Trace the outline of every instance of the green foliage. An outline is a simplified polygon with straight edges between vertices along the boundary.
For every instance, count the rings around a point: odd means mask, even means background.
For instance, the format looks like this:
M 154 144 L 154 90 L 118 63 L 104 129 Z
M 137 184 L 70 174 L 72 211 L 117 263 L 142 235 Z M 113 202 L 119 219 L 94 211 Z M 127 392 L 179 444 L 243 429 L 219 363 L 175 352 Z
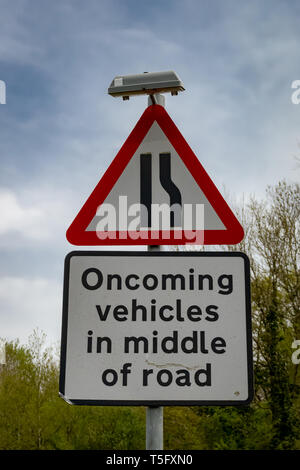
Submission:
M 201 437 L 200 430 L 202 426 L 201 418 L 192 407 L 164 407 L 164 449 L 169 450 L 195 450 L 204 448 L 204 442 Z
M 16 342 L 6 344 L 6 355 L 7 363 L 2 369 L 0 376 L 0 450 L 63 449 L 78 450 L 83 449 L 118 449 L 122 450 L 143 449 L 145 440 L 145 410 L 139 408 L 121 407 L 76 407 L 68 404 L 58 396 L 58 367 L 49 350 L 43 350 L 43 339 L 34 334 L 28 347 L 21 346 Z
M 268 188 L 267 194 L 269 199 L 263 203 L 252 200 L 249 209 L 249 214 L 251 218 L 250 229 L 248 236 L 248 252 L 251 257 L 252 277 L 252 303 L 255 349 L 256 397 L 264 400 L 268 405 L 271 412 L 273 434 L 268 448 L 281 449 L 293 449 L 299 433 L 299 421 L 295 412 L 294 401 L 299 394 L 299 377 L 294 365 L 291 360 L 291 344 L 294 337 L 300 334 L 300 272 L 299 267 L 300 245 L 300 188 L 297 184 L 289 185 L 285 182 L 281 182 L 273 188 Z
M 272 426 L 270 413 L 268 409 L 264 407 L 251 406 L 242 407 L 228 407 L 200 409 L 198 413 L 203 417 L 201 433 L 205 442 L 205 449 L 222 450 L 260 450 L 269 448 L 272 437 Z

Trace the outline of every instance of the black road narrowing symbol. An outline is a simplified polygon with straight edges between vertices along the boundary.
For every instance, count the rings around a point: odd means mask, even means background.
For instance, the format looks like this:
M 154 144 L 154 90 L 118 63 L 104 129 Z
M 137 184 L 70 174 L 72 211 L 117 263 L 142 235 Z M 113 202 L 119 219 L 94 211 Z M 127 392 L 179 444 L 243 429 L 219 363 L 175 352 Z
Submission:
M 170 227 L 172 228 L 181 226 L 181 220 L 182 198 L 179 190 L 171 178 L 171 153 L 159 153 L 159 178 L 162 188 L 168 193 L 170 201 Z M 148 153 L 140 155 L 140 202 L 141 206 L 146 208 L 146 211 L 141 210 L 141 227 L 146 227 L 150 228 L 152 224 L 152 155 Z

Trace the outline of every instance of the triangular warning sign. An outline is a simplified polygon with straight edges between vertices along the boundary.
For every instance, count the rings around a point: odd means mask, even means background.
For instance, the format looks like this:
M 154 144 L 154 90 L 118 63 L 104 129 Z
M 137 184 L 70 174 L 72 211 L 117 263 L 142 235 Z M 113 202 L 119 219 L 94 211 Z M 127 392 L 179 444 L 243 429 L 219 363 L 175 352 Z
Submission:
M 170 117 L 161 105 L 151 105 L 146 109 L 122 147 L 67 231 L 67 239 L 73 245 L 166 245 L 201 244 L 205 245 L 224 244 L 238 244 L 243 238 L 244 232 L 242 227 Z

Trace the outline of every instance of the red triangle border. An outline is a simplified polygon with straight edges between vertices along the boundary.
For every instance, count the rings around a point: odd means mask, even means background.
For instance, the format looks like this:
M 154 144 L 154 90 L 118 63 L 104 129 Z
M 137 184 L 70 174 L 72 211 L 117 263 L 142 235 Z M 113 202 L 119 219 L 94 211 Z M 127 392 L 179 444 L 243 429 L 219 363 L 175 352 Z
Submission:
M 164 108 L 159 105 L 152 105 L 146 109 L 116 156 L 66 232 L 67 239 L 71 244 L 79 246 L 112 245 L 182 245 L 196 243 L 190 238 L 191 234 L 182 232 L 181 238 L 178 239 L 178 232 L 165 233 L 161 231 L 149 231 L 145 233 L 143 238 L 132 239 L 141 232 L 115 232 L 115 238 L 111 238 L 112 232 L 108 232 L 110 236 L 104 239 L 100 239 L 95 231 L 85 231 L 86 228 L 94 217 L 98 207 L 103 203 L 136 151 L 155 120 L 156 121 L 193 177 L 220 218 L 227 230 L 204 230 L 201 234 L 198 230 L 197 239 L 203 240 L 201 244 L 206 245 L 233 245 L 238 243 L 245 237 L 243 228 L 214 184 L 190 147 Z

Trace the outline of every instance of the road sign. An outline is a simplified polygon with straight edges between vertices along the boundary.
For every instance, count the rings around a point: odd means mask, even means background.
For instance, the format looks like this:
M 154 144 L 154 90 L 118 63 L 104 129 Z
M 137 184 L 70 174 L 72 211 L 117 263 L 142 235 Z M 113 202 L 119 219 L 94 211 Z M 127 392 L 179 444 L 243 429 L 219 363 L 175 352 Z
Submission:
M 212 244 L 238 244 L 244 236 L 243 229 L 233 213 L 164 108 L 159 105 L 152 105 L 147 108 L 119 152 L 67 231 L 67 238 L 70 243 L 76 245 L 129 245 Z
M 236 252 L 129 252 L 74 251 L 67 255 L 65 262 L 65 271 L 60 378 L 60 395 L 72 404 L 99 405 L 236 405 L 249 403 L 252 398 L 252 360 L 249 273 L 249 261 L 245 254 Z

